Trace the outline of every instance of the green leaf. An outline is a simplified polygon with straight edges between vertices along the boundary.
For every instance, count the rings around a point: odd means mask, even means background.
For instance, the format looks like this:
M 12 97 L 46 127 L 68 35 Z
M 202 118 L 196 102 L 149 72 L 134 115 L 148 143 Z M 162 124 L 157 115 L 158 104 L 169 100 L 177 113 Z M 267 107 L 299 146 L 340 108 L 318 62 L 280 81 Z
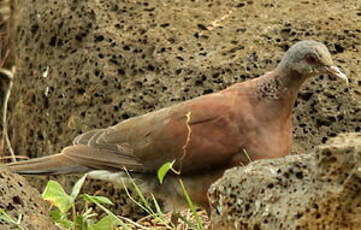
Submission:
M 101 203 L 112 204 L 112 203 L 108 198 L 100 196 L 93 196 L 86 194 L 85 194 L 82 196 L 84 200 L 95 203 L 96 205 L 106 213 L 116 220 L 118 225 L 119 225 L 125 230 L 131 230 L 131 228 L 127 225 L 119 218 L 109 210 L 102 205 Z
M 113 217 L 114 216 L 108 215 L 104 217 L 96 223 L 90 226 L 90 230 L 108 230 L 113 229 L 117 226 L 119 225 L 118 222 L 118 220 Z
M 196 211 L 196 209 L 186 189 L 182 180 L 183 179 L 179 179 L 179 182 L 187 203 L 195 219 L 196 223 L 196 229 L 198 230 L 202 230 L 203 228 L 202 222 L 199 216 Z
M 73 225 L 72 221 L 71 221 L 68 219 L 66 214 L 61 212 L 59 209 L 54 209 L 50 211 L 49 214 L 51 218 L 56 224 L 57 225 L 70 230 Z
M 94 196 L 86 194 L 83 194 L 82 196 L 84 200 L 94 203 L 98 203 L 103 204 L 113 205 L 112 201 L 106 197 L 102 196 Z
M 171 170 L 175 162 L 175 160 L 171 161 L 173 162 L 167 162 L 165 163 L 158 169 L 157 174 L 158 179 L 161 185 L 163 182 L 165 177 L 169 170 Z
M 88 228 L 88 222 L 87 222 L 88 220 L 82 216 L 81 215 L 77 215 L 74 221 L 75 227 L 75 229 L 80 230 L 87 230 Z
M 70 196 L 72 197 L 73 201 L 75 200 L 79 193 L 81 189 L 81 187 L 82 187 L 87 176 L 87 174 L 86 174 L 80 178 L 75 184 L 72 190 L 72 192 Z
M 162 216 L 164 215 L 160 207 L 158 202 L 152 192 L 151 195 L 151 196 L 155 207 L 158 214 Z
M 65 213 L 70 209 L 73 204 L 74 201 L 73 201 L 72 197 L 67 194 L 59 183 L 55 181 L 51 180 L 49 181 L 48 181 L 47 185 L 42 195 L 43 199 L 50 202 L 53 205 L 58 208 L 61 212 Z

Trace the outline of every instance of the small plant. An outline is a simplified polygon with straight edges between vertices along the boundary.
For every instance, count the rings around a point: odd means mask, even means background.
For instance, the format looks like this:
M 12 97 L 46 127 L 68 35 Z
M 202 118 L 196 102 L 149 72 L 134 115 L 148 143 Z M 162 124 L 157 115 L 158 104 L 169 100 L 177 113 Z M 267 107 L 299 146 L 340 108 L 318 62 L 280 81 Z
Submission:
M 162 165 L 157 171 L 157 176 L 160 183 L 161 185 L 163 182 L 165 177 L 169 171 L 170 170 L 177 174 L 178 176 L 179 172 L 173 169 L 173 166 L 175 162 L 175 160 L 171 161 L 173 162 L 167 162 Z
M 43 199 L 47 201 L 52 205 L 50 214 L 56 225 L 63 229 L 76 230 L 110 230 L 114 229 L 129 230 L 133 229 L 152 230 L 156 228 L 144 226 L 127 218 L 117 216 L 105 207 L 114 204 L 107 197 L 84 194 L 79 195 L 82 186 L 86 178 L 86 174 L 74 184 L 71 194 L 67 194 L 59 183 L 52 180 L 48 181 L 47 185 L 42 195 Z M 134 179 L 130 176 L 129 171 L 125 171 L 130 180 L 134 190 L 139 200 L 137 200 L 131 195 L 127 186 L 123 183 L 124 189 L 128 197 L 148 214 L 151 219 L 156 221 L 159 225 L 164 226 L 160 229 L 178 229 L 162 211 L 158 202 L 153 194 L 151 194 L 151 199 L 146 199 L 140 188 L 136 184 Z M 178 179 L 187 203 L 193 216 L 195 223 L 187 218 L 180 216 L 179 217 L 188 227 L 188 229 L 192 229 L 203 230 L 203 224 L 200 217 L 187 192 L 181 179 Z M 180 174 L 173 167 L 175 161 L 165 163 L 157 172 L 158 179 L 161 185 L 170 169 L 176 174 Z M 89 204 L 94 204 L 103 211 L 106 215 L 99 219 L 99 215 L 91 208 L 89 208 Z M 80 211 L 76 210 L 76 204 L 79 200 L 85 202 L 84 208 Z M 12 222 L 16 223 L 20 221 L 13 220 Z M 19 228 L 21 230 L 27 229 Z
M 108 198 L 101 196 L 94 196 L 86 194 L 80 195 L 81 199 L 86 202 L 84 210 L 78 213 L 75 206 L 75 202 L 78 197 L 81 188 L 85 180 L 86 176 L 85 174 L 83 177 L 78 180 L 74 186 L 70 195 L 65 192 L 61 185 L 57 182 L 52 180 L 48 181 L 47 185 L 42 195 L 43 199 L 50 202 L 55 208 L 51 209 L 50 215 L 57 225 L 63 229 L 80 230 L 105 230 L 114 229 L 119 226 L 126 230 L 132 229 L 104 206 L 107 205 L 114 205 Z M 98 214 L 91 208 L 89 208 L 89 203 L 93 203 L 101 209 L 107 214 L 106 216 L 97 221 Z

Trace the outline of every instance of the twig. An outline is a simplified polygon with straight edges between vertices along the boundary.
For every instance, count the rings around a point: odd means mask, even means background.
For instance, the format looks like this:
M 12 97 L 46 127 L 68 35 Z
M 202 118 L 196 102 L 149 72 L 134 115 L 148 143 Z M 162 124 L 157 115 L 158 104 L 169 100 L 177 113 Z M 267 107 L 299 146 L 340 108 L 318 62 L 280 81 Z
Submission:
M 23 159 L 27 160 L 30 159 L 30 158 L 26 156 L 16 155 L 15 154 L 16 159 Z M 2 156 L 4 157 L 0 157 L 0 162 L 2 160 L 13 159 L 13 156 Z
M 3 136 L 3 141 L 5 140 L 6 143 L 12 158 L 15 163 L 16 161 L 16 157 L 9 138 L 8 134 L 7 125 L 7 115 L 8 103 L 10 96 L 11 91 L 13 84 L 13 78 L 15 71 L 15 67 L 13 67 L 11 71 L 4 69 L 1 68 L 0 71 L 3 75 L 7 76 L 9 81 L 9 84 L 6 90 L 5 95 L 2 114 Z
M 10 54 L 10 50 L 8 50 L 10 49 L 6 50 L 6 52 L 3 58 L 1 59 L 3 59 L 1 63 L 0 62 L 0 67 L 2 67 L 6 61 L 8 57 Z
M 217 27 L 221 26 L 223 21 L 229 17 L 233 12 L 232 10 L 229 10 L 226 14 L 219 18 L 211 22 L 209 26 L 207 26 L 208 31 L 209 30 L 212 30 Z
M 243 152 L 247 159 L 248 159 L 249 163 L 253 161 L 252 160 L 249 155 L 246 149 L 243 149 Z
M 128 218 L 120 216 L 117 217 L 119 218 L 127 222 L 128 222 L 133 225 L 139 228 L 136 229 L 150 230 L 152 229 L 147 227 L 140 225 L 142 224 L 137 224 L 139 223 L 135 222 Z

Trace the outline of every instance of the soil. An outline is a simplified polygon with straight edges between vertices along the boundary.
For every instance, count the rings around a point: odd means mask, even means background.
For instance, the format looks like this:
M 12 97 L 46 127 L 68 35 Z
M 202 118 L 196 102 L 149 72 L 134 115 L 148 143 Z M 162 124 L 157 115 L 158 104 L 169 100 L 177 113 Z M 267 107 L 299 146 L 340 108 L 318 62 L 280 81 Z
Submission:
M 28 156 L 32 158 L 56 153 L 69 144 L 76 135 L 93 128 L 107 127 L 125 119 L 224 88 L 233 83 L 256 77 L 274 68 L 289 46 L 300 40 L 313 39 L 325 43 L 332 53 L 335 62 L 348 76 L 351 83 L 347 86 L 328 76 L 317 77 L 305 83 L 300 93 L 294 109 L 294 153 L 310 152 L 315 146 L 342 132 L 361 132 L 361 55 L 361 3 L 355 0 L 301 1 L 276 0 L 270 1 L 235 1 L 231 0 L 205 1 L 146 0 L 142 1 L 96 1 L 92 0 L 82 1 L 38 0 L 28 4 L 17 4 L 14 30 L 17 73 L 10 103 L 9 122 L 10 136 L 16 153 Z M 93 191 L 104 187 L 98 183 L 91 183 L 87 189 Z M 73 180 L 64 179 L 71 186 Z M 109 194 L 115 193 L 109 186 Z

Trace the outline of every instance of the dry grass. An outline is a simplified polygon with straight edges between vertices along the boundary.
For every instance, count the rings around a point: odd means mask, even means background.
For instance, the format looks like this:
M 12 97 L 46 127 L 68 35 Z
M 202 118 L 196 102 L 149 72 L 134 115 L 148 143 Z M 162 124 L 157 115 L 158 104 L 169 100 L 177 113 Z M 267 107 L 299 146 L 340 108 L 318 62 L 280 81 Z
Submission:
M 12 57 L 11 41 L 12 41 L 11 37 L 10 28 L 12 21 L 12 0 L 0 0 L 0 90 L 2 95 L 2 111 L 1 115 L 2 117 L 2 121 L 1 125 L 2 131 L 0 141 L 0 160 L 4 161 L 9 158 L 16 162 L 16 157 L 12 148 L 10 140 L 8 135 L 7 124 L 7 111 L 8 103 L 10 96 L 12 85 L 12 81 L 15 71 L 14 65 L 14 61 Z M 5 155 L 10 152 L 10 157 Z

